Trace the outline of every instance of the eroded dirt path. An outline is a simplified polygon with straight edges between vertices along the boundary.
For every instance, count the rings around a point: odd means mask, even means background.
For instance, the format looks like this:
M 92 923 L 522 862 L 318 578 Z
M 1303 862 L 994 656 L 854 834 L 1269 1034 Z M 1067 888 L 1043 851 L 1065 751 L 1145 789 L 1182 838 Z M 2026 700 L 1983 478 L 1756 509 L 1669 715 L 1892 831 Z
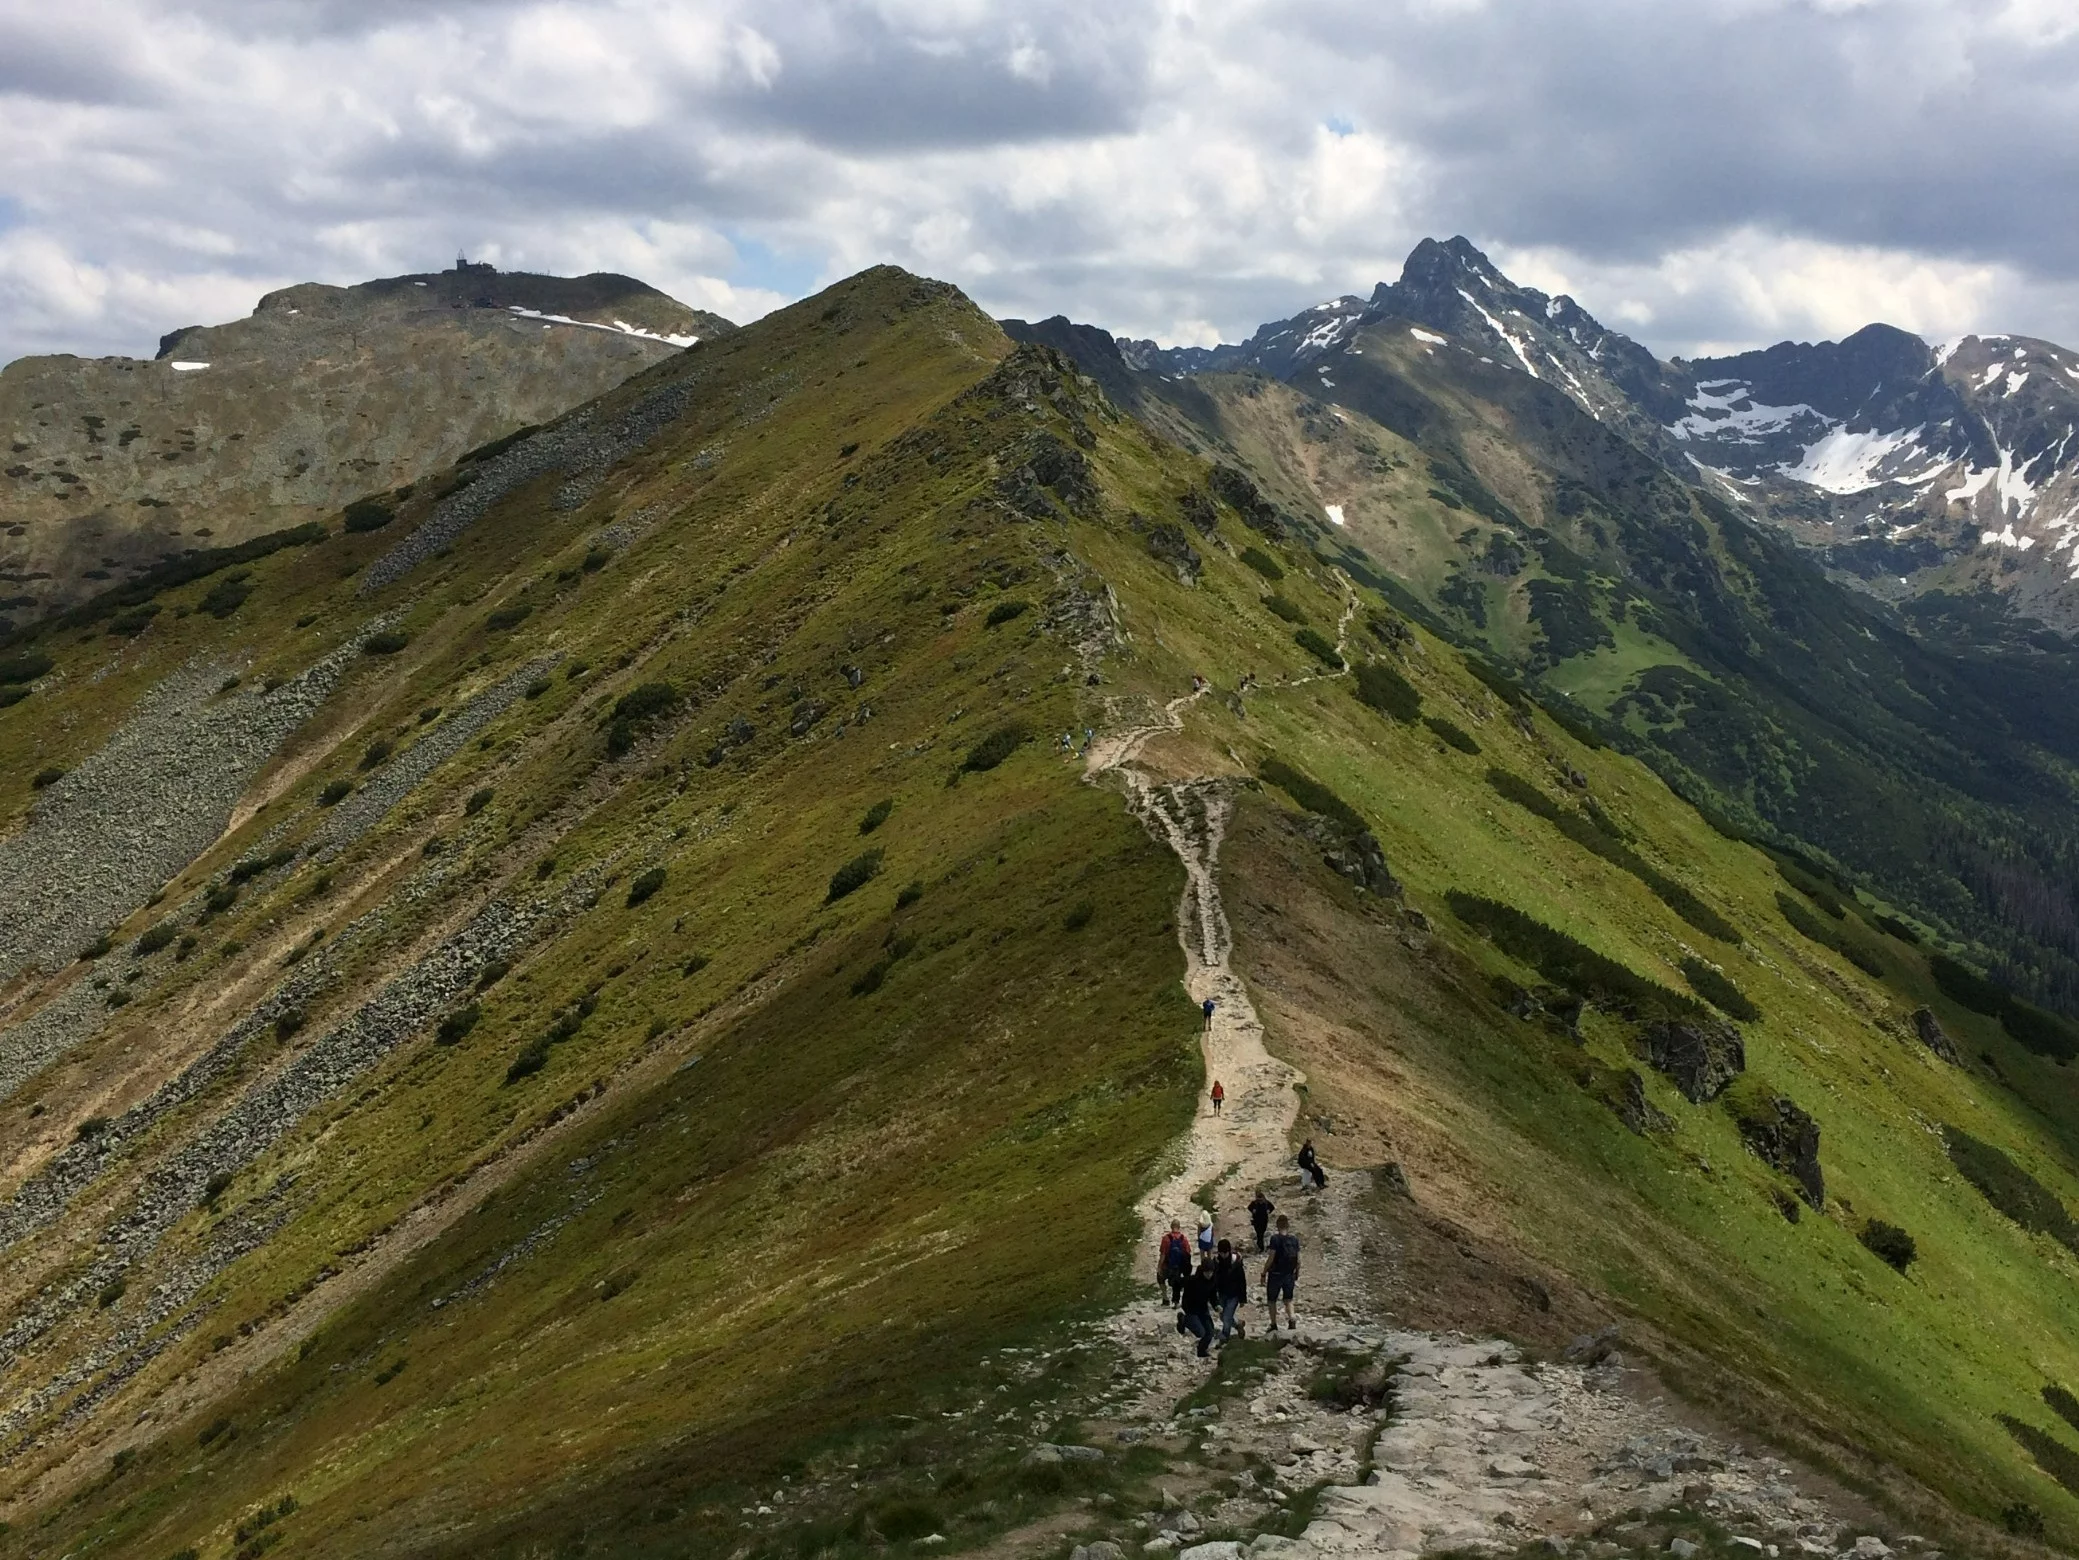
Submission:
M 1508 1341 L 1399 1329 L 1373 1305 L 1367 1270 L 1383 1250 L 1362 1204 L 1372 1183 L 1365 1171 L 1336 1172 L 1321 1192 L 1306 1187 L 1292 1161 L 1302 1073 L 1266 1050 L 1262 1023 L 1231 960 L 1232 938 L 1218 883 L 1219 852 L 1233 805 L 1232 781 L 1210 777 L 1158 783 L 1138 763 L 1153 738 L 1180 730 L 1200 691 L 1169 701 L 1157 722 L 1126 728 L 1090 745 L 1085 778 L 1122 784 L 1131 810 L 1177 854 L 1187 876 L 1176 919 L 1190 996 L 1217 1004 L 1202 1041 L 1206 1078 L 1223 1082 L 1227 1102 L 1217 1115 L 1205 1094 L 1168 1176 L 1139 1202 L 1143 1241 L 1134 1258 L 1149 1295 L 1111 1318 L 1106 1331 L 1128 1361 L 1107 1404 L 1121 1440 L 1187 1434 L 1209 1459 L 1236 1452 L 1272 1475 L 1235 1474 L 1220 1497 L 1143 1514 L 1133 1524 L 1143 1552 L 1200 1549 L 1198 1560 L 1416 1555 L 1450 1548 L 1517 1548 L 1545 1535 L 1561 1540 L 1603 1529 L 1617 1513 L 1698 1509 L 1762 1554 L 1829 1553 L 1856 1535 L 1795 1484 L 1788 1466 L 1688 1430 L 1662 1400 L 1638 1392 L 1606 1339 L 1591 1340 L 1574 1363 L 1528 1363 Z M 1304 1242 L 1295 1333 L 1279 1332 L 1280 1349 L 1242 1372 L 1227 1398 L 1181 1407 L 1210 1374 L 1153 1285 L 1155 1243 L 1173 1218 L 1194 1233 L 1202 1210 L 1243 1250 L 1254 1247 L 1242 1207 L 1263 1186 Z M 1266 1531 L 1288 1508 L 1311 1497 L 1313 1514 L 1297 1538 Z M 1250 1328 L 1261 1331 L 1261 1259 L 1251 1255 Z M 1340 1374 L 1356 1389 L 1323 1394 L 1324 1380 Z

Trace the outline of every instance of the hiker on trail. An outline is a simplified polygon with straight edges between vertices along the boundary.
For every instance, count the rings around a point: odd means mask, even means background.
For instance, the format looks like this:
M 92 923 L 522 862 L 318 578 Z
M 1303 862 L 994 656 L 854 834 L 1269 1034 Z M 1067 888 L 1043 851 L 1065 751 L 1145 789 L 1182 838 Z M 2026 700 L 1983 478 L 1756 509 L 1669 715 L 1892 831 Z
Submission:
M 1213 1221 L 1209 1215 L 1202 1215 L 1199 1224 L 1197 1239 L 1198 1248 L 1201 1259 L 1212 1257 L 1214 1252 L 1215 1236 Z
M 1169 1305 L 1180 1304 L 1184 1282 L 1190 1273 L 1191 1263 L 1190 1244 L 1181 1227 L 1181 1221 L 1173 1219 L 1169 1230 L 1161 1239 L 1158 1249 L 1158 1284 Z
M 1270 1238 L 1263 1278 L 1266 1302 L 1270 1317 L 1270 1331 L 1278 1330 L 1277 1308 L 1280 1300 L 1284 1302 L 1287 1331 L 1297 1331 L 1291 1308 L 1299 1269 L 1300 1239 L 1289 1232 L 1289 1219 L 1281 1214 L 1276 1221 L 1277 1233 Z
M 1213 1027 L 1214 1014 L 1217 1006 L 1216 998 L 1208 997 L 1202 1003 L 1202 1011 L 1204 1018 L 1204 1031 L 1210 1033 Z
M 1246 1337 L 1246 1323 L 1238 1319 L 1237 1312 L 1247 1299 L 1247 1273 L 1245 1261 L 1227 1239 L 1219 1242 L 1215 1265 L 1215 1288 L 1221 1311 L 1221 1328 L 1219 1342 L 1222 1347 L 1234 1334 Z
M 1213 1112 L 1216 1116 L 1220 1114 L 1224 1103 L 1225 1091 L 1221 1082 L 1216 1078 L 1211 1086 L 1210 1097 Z
M 1325 1186 L 1325 1173 L 1321 1168 L 1312 1140 L 1304 1140 L 1296 1160 L 1302 1179 L 1301 1184 L 1304 1189 L 1311 1182 L 1312 1188 L 1317 1190 Z
M 1212 1259 L 1209 1255 L 1200 1262 L 1198 1269 L 1187 1276 L 1182 1287 L 1177 1324 L 1178 1331 L 1198 1338 L 1196 1353 L 1201 1359 L 1209 1356 L 1213 1336 L 1212 1305 L 1216 1295 L 1216 1281 Z
M 1265 1251 L 1266 1235 L 1270 1219 L 1275 1211 L 1275 1205 L 1259 1187 L 1248 1208 L 1255 1239 L 1256 1252 L 1261 1253 Z

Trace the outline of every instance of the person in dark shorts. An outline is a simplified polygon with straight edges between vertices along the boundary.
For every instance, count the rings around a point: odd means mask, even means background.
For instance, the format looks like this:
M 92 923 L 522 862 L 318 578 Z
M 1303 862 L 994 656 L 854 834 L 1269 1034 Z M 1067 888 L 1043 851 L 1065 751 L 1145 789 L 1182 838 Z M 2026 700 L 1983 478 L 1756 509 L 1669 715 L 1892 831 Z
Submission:
M 1261 1254 L 1266 1248 L 1265 1242 L 1270 1220 L 1275 1211 L 1275 1205 L 1260 1187 L 1248 1206 L 1248 1210 L 1254 1234 L 1256 1251 Z
M 1169 1230 L 1161 1239 L 1158 1249 L 1158 1285 L 1170 1306 L 1180 1304 L 1184 1284 L 1191 1272 L 1191 1253 L 1189 1240 L 1182 1231 L 1181 1222 L 1173 1219 Z
M 1276 1220 L 1276 1232 L 1268 1242 L 1268 1254 L 1264 1274 L 1264 1288 L 1266 1303 L 1270 1316 L 1270 1331 L 1278 1330 L 1277 1308 L 1281 1299 L 1285 1307 L 1286 1330 L 1296 1330 L 1292 1307 L 1300 1260 L 1300 1240 L 1290 1233 L 1288 1217 L 1281 1215 Z
M 1241 1254 L 1235 1251 L 1227 1239 L 1219 1242 L 1215 1263 L 1215 1289 L 1220 1308 L 1221 1327 L 1218 1342 L 1223 1346 L 1232 1335 L 1246 1336 L 1246 1325 L 1237 1315 L 1240 1307 L 1246 1302 L 1247 1288 L 1246 1264 Z
M 1212 1308 L 1216 1297 L 1217 1284 L 1213 1261 L 1209 1256 L 1185 1279 L 1179 1304 L 1178 1330 L 1198 1338 L 1196 1353 L 1201 1359 L 1209 1356 L 1213 1338 Z

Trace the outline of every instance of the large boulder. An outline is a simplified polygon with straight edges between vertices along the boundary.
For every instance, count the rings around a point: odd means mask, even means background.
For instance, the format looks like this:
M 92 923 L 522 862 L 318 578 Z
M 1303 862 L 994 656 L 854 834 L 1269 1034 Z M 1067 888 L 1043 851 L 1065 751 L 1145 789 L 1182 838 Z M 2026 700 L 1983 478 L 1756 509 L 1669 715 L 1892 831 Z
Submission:
M 1816 1210 L 1824 1207 L 1824 1183 L 1819 1158 L 1819 1127 L 1812 1117 L 1784 1096 L 1765 1092 L 1752 1099 L 1742 1099 L 1734 1112 L 1739 1131 L 1749 1150 L 1796 1182 L 1805 1201 Z
M 1935 1015 L 1930 1008 L 1922 1006 L 1911 1015 L 1911 1022 L 1918 1037 L 1938 1058 L 1952 1065 L 1962 1065 L 1960 1054 Z
M 1675 1020 L 1657 1020 L 1644 1025 L 1638 1034 L 1638 1051 L 1651 1066 L 1671 1078 L 1684 1097 L 1699 1105 L 1716 1098 L 1745 1067 L 1744 1047 L 1739 1032 L 1726 1022 L 1712 1018 L 1700 1017 Z

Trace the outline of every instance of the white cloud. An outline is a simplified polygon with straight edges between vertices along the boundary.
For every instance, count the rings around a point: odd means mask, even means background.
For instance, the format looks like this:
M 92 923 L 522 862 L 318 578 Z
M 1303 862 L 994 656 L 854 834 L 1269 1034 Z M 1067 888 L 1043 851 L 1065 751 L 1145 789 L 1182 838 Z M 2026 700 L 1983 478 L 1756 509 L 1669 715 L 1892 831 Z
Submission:
M 1467 232 L 1526 280 L 1565 292 L 1666 353 L 1844 332 L 1877 317 L 1934 335 L 2001 328 L 2079 341 L 2079 99 L 2079 15 L 2066 0 L 1646 0 L 1557 8 L 1532 0 L 1300 0 L 1212 5 L 1190 0 L 547 0 L 104 0 L 70 8 L 0 0 L 0 357 L 30 350 L 147 351 L 166 328 L 242 313 L 264 288 L 301 278 L 341 282 L 443 264 L 457 247 L 516 266 L 620 269 L 738 318 L 881 259 L 949 277 L 999 313 L 1070 313 L 1132 334 L 1199 342 L 1391 276 L 1420 236 Z

